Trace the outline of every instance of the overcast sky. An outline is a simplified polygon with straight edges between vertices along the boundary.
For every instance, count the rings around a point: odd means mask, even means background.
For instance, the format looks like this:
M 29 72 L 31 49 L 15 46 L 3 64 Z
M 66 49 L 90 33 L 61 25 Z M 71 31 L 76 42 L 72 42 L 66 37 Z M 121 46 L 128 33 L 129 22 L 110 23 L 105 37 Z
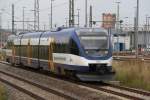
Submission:
M 102 13 L 116 13 L 117 10 L 116 1 L 120 1 L 121 2 L 120 7 L 120 19 L 124 20 L 126 24 L 133 24 L 133 18 L 135 14 L 136 0 L 88 0 L 88 6 L 92 5 L 93 7 L 93 20 L 102 20 L 101 17 L 102 17 Z M 31 11 L 29 11 L 34 9 L 34 0 L 0 0 L 0 9 L 6 9 L 2 11 L 0 11 L 2 14 L 2 27 L 5 28 L 11 28 L 11 4 L 14 3 L 15 5 L 15 20 L 22 20 L 22 8 L 23 6 L 26 7 L 25 10 L 25 19 L 28 20 L 33 20 L 33 15 L 35 14 Z M 66 25 L 65 24 L 65 18 L 68 18 L 68 5 L 69 0 L 54 0 L 53 5 L 53 24 L 55 24 L 58 26 Z M 40 2 L 40 28 L 43 28 L 43 25 L 46 24 L 46 28 L 48 28 L 49 23 L 49 19 L 48 14 L 50 14 L 50 0 L 39 0 Z M 150 0 L 139 0 L 140 2 L 140 23 L 141 25 L 145 23 L 145 16 L 148 15 L 150 16 Z M 75 0 L 75 12 L 77 15 L 77 11 L 76 9 L 80 8 L 80 22 L 81 26 L 83 26 L 85 22 L 85 0 Z M 21 23 L 15 23 L 18 25 L 15 27 L 19 28 L 23 28 L 22 27 Z M 125 17 L 130 17 L 127 19 L 125 19 Z M 76 21 L 77 23 L 77 20 Z

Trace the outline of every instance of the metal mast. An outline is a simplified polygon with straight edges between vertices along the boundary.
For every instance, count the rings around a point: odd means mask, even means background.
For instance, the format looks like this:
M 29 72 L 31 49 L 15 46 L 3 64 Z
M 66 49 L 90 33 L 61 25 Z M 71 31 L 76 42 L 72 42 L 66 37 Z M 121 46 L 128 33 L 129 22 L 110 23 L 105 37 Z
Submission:
M 35 0 L 34 5 L 34 28 L 35 32 L 37 29 L 39 31 L 40 26 L 39 25 L 39 0 Z
M 69 27 L 74 27 L 74 21 L 75 23 L 74 18 L 74 0 L 69 0 Z
M 14 29 L 14 4 L 12 4 L 12 34 L 15 34 Z
M 87 14 L 87 0 L 85 0 L 85 27 L 87 27 L 87 19 L 88 21 Z
M 135 37 L 136 41 L 136 58 L 138 58 L 138 33 L 139 21 L 139 0 L 137 0 L 137 6 L 136 19 L 136 29 L 135 27 L 136 39 Z
M 78 24 L 77 24 L 79 28 L 80 24 L 80 9 L 77 9 L 78 13 Z
M 2 14 L 0 12 L 0 31 L 2 27 L 2 21 L 1 16 Z
M 23 33 L 24 31 L 24 25 L 25 27 L 24 22 L 24 8 L 26 7 L 23 7 Z
M 116 2 L 117 4 L 117 20 L 116 24 L 117 34 L 117 56 L 118 58 L 119 48 L 119 31 L 120 33 L 119 28 L 120 28 L 119 25 L 121 25 L 119 21 L 120 13 L 119 15 L 120 9 L 120 2 Z
M 72 18 L 72 26 L 74 27 L 75 22 L 74 19 L 75 21 L 74 16 L 74 0 L 72 0 L 72 16 L 71 14 Z
M 71 1 L 73 0 L 69 0 L 69 27 L 71 27 Z
M 51 19 L 50 25 L 51 24 L 50 28 L 52 29 L 53 25 L 53 3 L 52 2 L 55 0 L 51 0 L 51 14 L 50 13 L 51 17 L 50 19 Z
M 89 23 L 89 27 L 92 27 L 92 6 L 90 4 L 90 14 Z

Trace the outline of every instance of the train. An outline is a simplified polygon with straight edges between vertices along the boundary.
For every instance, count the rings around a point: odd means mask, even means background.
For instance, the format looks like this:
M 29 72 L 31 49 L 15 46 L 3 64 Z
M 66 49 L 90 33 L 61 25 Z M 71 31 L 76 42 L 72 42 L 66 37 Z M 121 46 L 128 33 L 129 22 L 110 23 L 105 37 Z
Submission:
M 7 44 L 6 61 L 14 65 L 26 66 L 31 67 L 36 69 L 45 70 L 58 75 L 62 75 L 71 77 L 75 77 L 80 80 L 83 81 L 107 81 L 112 80 L 115 74 L 115 72 L 112 67 L 112 50 L 111 33 L 108 31 L 104 29 L 100 28 L 58 28 L 58 29 L 50 31 L 44 32 L 27 32 L 21 33 L 18 35 L 14 37 L 10 37 L 7 42 Z

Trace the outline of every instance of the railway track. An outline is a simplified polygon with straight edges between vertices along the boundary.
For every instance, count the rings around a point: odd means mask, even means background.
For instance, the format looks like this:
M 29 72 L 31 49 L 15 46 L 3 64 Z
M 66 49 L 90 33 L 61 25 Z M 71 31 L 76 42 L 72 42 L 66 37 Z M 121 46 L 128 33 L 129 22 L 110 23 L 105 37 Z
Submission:
M 92 84 L 94 83 L 90 84 L 92 83 L 87 83 L 72 81 L 73 80 L 61 79 L 67 81 L 68 81 L 74 84 L 78 84 L 78 85 L 83 87 L 85 88 L 89 88 L 94 89 L 94 90 L 103 92 L 111 94 L 115 96 L 127 99 L 140 100 L 149 100 L 150 96 L 150 92 L 136 89 L 131 88 L 127 87 L 119 86 L 120 85 L 115 85 L 107 83 L 98 83 L 94 84 L 96 83 Z M 74 99 L 75 98 L 69 97 L 70 99 Z M 64 96 L 67 97 L 68 99 L 68 96 Z M 6 64 L 8 63 L 3 63 Z M 43 88 L 46 89 L 48 88 Z M 42 72 L 41 74 L 43 74 Z
M 119 61 L 123 61 L 136 60 L 146 61 L 149 62 L 150 60 L 150 58 L 148 57 L 140 57 L 139 55 L 138 60 L 136 57 L 128 56 L 117 56 L 119 57 L 115 56 L 114 55 L 113 59 Z
M 57 91 L 51 89 L 38 84 L 22 78 L 8 73 L 3 71 L 0 71 L 0 81 L 15 88 L 24 93 L 28 95 L 37 100 L 47 100 L 47 98 L 61 99 L 68 100 L 76 100 L 76 99 L 70 96 L 63 93 L 61 93 Z M 38 93 L 38 90 L 42 93 L 42 91 L 44 95 Z M 22 84 L 18 85 L 18 83 L 23 83 L 23 87 Z M 33 88 L 33 90 L 36 90 L 36 92 L 31 89 L 32 88 L 33 85 Z M 27 87 L 31 87 L 31 88 L 27 88 Z M 34 89 L 34 88 L 38 88 L 36 89 Z M 56 98 L 54 96 L 55 94 Z M 16 83 L 17 81 L 17 85 Z M 47 96 L 44 96 L 45 95 Z
M 107 83 L 93 84 L 95 85 L 91 84 L 83 83 L 78 83 L 81 85 L 87 87 L 92 88 L 97 91 L 102 91 L 106 93 L 112 94 L 113 95 L 124 99 L 135 100 L 150 100 L 150 92 L 136 89 L 131 88 L 127 87 L 120 86 Z

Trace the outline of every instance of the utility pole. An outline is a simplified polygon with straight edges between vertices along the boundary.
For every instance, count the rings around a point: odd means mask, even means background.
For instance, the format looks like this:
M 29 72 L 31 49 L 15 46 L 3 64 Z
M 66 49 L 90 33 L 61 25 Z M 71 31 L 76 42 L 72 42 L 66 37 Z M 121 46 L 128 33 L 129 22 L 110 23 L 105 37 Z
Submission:
M 34 13 L 34 31 L 36 31 L 36 0 L 34 2 L 34 11 L 33 9 Z
M 71 27 L 71 6 L 72 0 L 69 0 L 69 27 Z
M 89 27 L 92 27 L 92 6 L 90 4 L 90 14 L 89 23 Z
M 75 22 L 74 15 L 74 0 L 72 0 L 72 26 L 74 27 Z
M 74 0 L 69 0 L 69 27 L 74 27 L 74 21 L 75 23 L 74 18 Z
M 68 26 L 68 18 L 65 18 L 65 22 L 67 28 Z
M 7 23 L 8 31 L 9 29 L 9 20 Z
M 53 24 L 53 3 L 52 2 L 55 0 L 51 0 L 51 28 L 52 30 Z
M 49 26 L 49 30 L 51 30 L 51 14 L 48 14 Z
M 14 22 L 14 4 L 12 4 L 12 34 L 15 34 L 14 29 L 14 25 L 15 27 Z
M 2 17 L 1 19 L 2 13 L 0 11 L 0 31 L 2 28 Z
M 146 46 L 146 50 L 149 50 L 147 49 L 148 45 L 148 15 L 146 15 L 146 20 L 145 31 L 146 37 L 145 41 L 147 42 L 145 42 Z
M 148 17 L 148 36 L 149 38 L 150 30 L 150 19 L 149 21 L 150 17 Z M 150 45 L 149 41 L 150 42 L 148 37 L 148 49 L 149 47 L 149 43 Z
M 40 24 L 39 17 L 39 0 L 37 0 L 37 7 L 38 19 L 38 32 L 40 29 L 40 27 L 39 22 Z
M 148 17 L 148 33 L 150 30 L 150 17 Z
M 119 31 L 120 33 L 119 29 L 120 21 L 119 23 L 120 15 L 120 2 L 116 2 L 117 4 L 117 20 L 116 24 L 117 36 L 117 57 L 118 59 L 119 51 L 120 51 L 119 48 Z
M 39 0 L 35 0 L 34 5 L 34 28 L 35 32 L 37 29 L 39 31 L 40 26 L 39 25 L 40 21 L 39 23 Z
M 136 12 L 137 10 L 136 15 L 136 29 L 135 27 L 136 39 L 135 37 L 136 41 L 136 58 L 138 58 L 138 34 L 139 22 L 139 0 L 137 0 L 137 8 Z
M 2 31 L 1 33 L 2 25 L 2 16 L 1 18 L 2 14 L 1 12 L 0 14 L 0 48 L 2 48 Z
M 85 0 L 85 27 L 87 27 L 87 19 L 88 21 L 87 14 L 87 0 Z
M 80 25 L 80 9 L 77 9 L 78 13 L 78 28 Z
M 44 32 L 46 30 L 46 26 L 44 22 L 43 28 Z
M 23 33 L 24 31 L 24 25 L 25 27 L 24 22 L 24 8 L 26 7 L 23 7 Z

